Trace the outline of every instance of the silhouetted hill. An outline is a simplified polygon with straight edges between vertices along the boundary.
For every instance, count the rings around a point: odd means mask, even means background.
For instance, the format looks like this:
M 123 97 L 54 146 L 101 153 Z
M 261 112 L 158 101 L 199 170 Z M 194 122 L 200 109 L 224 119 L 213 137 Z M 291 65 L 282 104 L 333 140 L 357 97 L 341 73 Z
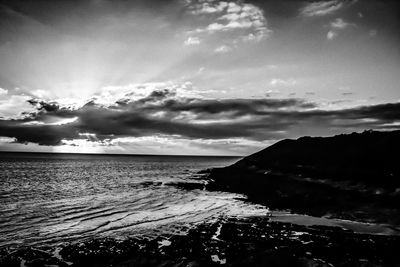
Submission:
M 400 131 L 386 132 L 367 131 L 362 133 L 354 133 L 346 135 L 339 135 L 332 137 L 303 137 L 296 140 L 283 140 L 259 152 L 249 156 L 240 161 L 235 165 L 253 165 L 257 167 L 277 170 L 298 172 L 302 174 L 317 178 L 328 178 L 336 180 L 351 180 L 374 184 L 386 187 L 399 186 L 400 182 L 399 176 L 400 170 Z
M 400 148 L 400 131 L 384 132 L 366 131 L 362 133 L 355 133 L 330 137 L 303 137 L 296 140 L 283 140 L 261 151 L 244 158 L 230 167 L 212 170 L 210 176 L 211 182 L 208 189 L 233 191 L 247 194 L 250 200 L 263 203 L 273 208 L 293 209 L 293 211 L 322 216 L 327 214 L 336 217 L 369 221 L 381 221 L 395 223 L 400 223 L 400 166 L 399 154 Z

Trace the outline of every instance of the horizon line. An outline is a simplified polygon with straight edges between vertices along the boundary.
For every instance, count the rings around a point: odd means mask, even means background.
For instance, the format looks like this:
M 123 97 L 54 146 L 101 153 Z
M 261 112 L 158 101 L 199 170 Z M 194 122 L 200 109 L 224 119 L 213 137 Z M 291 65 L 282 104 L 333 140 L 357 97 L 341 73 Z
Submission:
M 80 155 L 90 155 L 111 156 L 167 156 L 172 157 L 170 156 L 181 157 L 231 157 L 233 158 L 244 157 L 247 155 L 199 155 L 177 154 L 141 154 L 119 153 L 91 153 L 69 152 L 54 152 L 32 151 L 1 151 L 0 149 L 0 153 L 8 153 L 21 154 L 25 153 L 32 154 L 59 154 Z

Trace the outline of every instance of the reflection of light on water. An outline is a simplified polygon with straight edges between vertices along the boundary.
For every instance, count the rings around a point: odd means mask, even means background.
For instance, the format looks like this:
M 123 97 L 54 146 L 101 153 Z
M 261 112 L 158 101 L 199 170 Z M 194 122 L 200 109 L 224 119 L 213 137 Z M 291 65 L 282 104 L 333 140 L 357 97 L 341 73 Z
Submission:
M 167 246 L 170 246 L 172 244 L 171 241 L 167 240 L 160 240 L 162 241 L 158 241 L 159 247 L 159 248 Z
M 68 265 L 68 266 L 74 264 L 71 262 L 63 260 L 65 259 L 60 255 L 60 251 L 62 250 L 62 247 L 58 247 L 53 251 L 53 255 L 54 257 L 62 262 L 63 262 Z
M 211 255 L 211 260 L 214 262 L 221 264 L 226 264 L 226 260 L 225 258 L 221 258 L 217 255 Z
M 366 223 L 347 220 L 337 219 L 322 217 L 316 217 L 307 215 L 297 214 L 292 214 L 288 212 L 280 211 L 274 211 L 271 220 L 281 222 L 285 222 L 292 223 L 300 225 L 309 226 L 318 225 L 334 227 L 338 227 L 356 232 L 357 233 L 373 234 L 392 235 L 400 235 L 400 232 L 395 230 L 391 229 L 389 225 L 383 224 Z
M 224 216 L 247 216 L 255 214 L 265 214 L 265 209 L 239 200 L 243 196 L 229 193 L 217 192 L 210 192 L 203 190 L 184 190 L 168 184 L 170 182 L 181 182 L 200 183 L 199 179 L 190 179 L 189 176 L 200 170 L 215 166 L 227 165 L 234 160 L 200 158 L 91 156 L 85 155 L 54 155 L 47 159 L 45 155 L 40 155 L 33 159 L 27 158 L 0 165 L 4 172 L 0 173 L 0 179 L 7 182 L 0 184 L 0 192 L 6 197 L 2 204 L 1 212 L 0 231 L 4 239 L 0 241 L 0 247 L 10 245 L 56 244 L 93 237 L 109 236 L 118 238 L 133 235 L 161 235 L 167 233 L 185 233 L 195 225 L 204 222 L 212 222 Z
M 212 235 L 211 239 L 216 240 L 220 240 L 219 237 L 221 232 L 222 226 L 222 222 L 220 225 L 219 223 L 217 230 L 213 236 Z
M 2 197 L 0 213 L 0 247 L 11 245 L 16 246 L 42 244 L 48 245 L 79 241 L 94 237 L 112 237 L 122 239 L 131 236 L 164 236 L 161 245 L 168 246 L 168 236 L 172 234 L 184 234 L 200 223 L 211 223 L 231 217 L 265 216 L 270 212 L 267 208 L 244 201 L 244 195 L 222 192 L 211 192 L 204 190 L 185 190 L 168 183 L 201 183 L 201 180 L 189 178 L 196 172 L 216 165 L 221 166 L 230 164 L 232 159 L 226 160 L 201 158 L 197 159 L 170 157 L 133 157 L 70 155 L 58 155 L 48 158 L 39 155 L 35 158 L 15 160 L 5 164 L 0 161 L 0 192 Z M 317 224 L 342 227 L 360 232 L 377 233 L 390 233 L 387 227 L 380 225 L 372 225 L 299 215 L 273 210 L 271 220 L 309 225 Z M 218 240 L 220 225 L 212 238 Z M 219 260 L 223 261 L 223 256 L 217 254 Z

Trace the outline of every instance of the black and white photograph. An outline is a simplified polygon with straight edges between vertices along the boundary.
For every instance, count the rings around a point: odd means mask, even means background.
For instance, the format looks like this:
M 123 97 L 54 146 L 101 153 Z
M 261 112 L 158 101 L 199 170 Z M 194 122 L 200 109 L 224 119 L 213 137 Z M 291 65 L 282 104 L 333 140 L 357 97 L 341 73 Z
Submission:
M 0 0 L 0 266 L 9 267 L 141 266 L 174 267 L 230 266 L 303 267 L 400 267 L 400 1 L 392 0 Z

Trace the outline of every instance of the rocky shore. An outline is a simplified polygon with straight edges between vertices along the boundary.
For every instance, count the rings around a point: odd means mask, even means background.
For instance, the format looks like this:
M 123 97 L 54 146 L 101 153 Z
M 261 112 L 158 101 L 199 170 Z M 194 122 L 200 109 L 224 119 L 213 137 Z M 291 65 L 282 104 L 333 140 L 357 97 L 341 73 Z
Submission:
M 307 137 L 296 140 L 285 140 L 243 159 L 231 166 L 202 172 L 208 178 L 198 183 L 176 183 L 171 185 L 190 190 L 219 190 L 245 194 L 250 201 L 267 206 L 272 210 L 287 210 L 295 213 L 313 215 L 306 224 L 300 223 L 297 216 L 283 220 L 273 213 L 255 217 L 222 217 L 211 223 L 192 225 L 186 233 L 153 235 L 150 239 L 144 236 L 128 237 L 124 240 L 109 238 L 95 238 L 53 247 L 0 248 L 0 266 L 221 266 L 400 266 L 400 259 L 397 252 L 400 247 L 400 167 L 394 154 L 400 150 L 400 131 L 392 132 L 368 132 L 324 138 Z M 343 219 L 362 222 L 364 227 L 383 226 L 390 230 L 365 233 L 357 230 L 357 223 L 352 229 L 340 226 L 352 223 L 337 219 Z M 338 221 L 343 223 L 323 224 L 324 220 Z
M 246 194 L 251 201 L 265 205 L 273 209 L 288 209 L 297 213 L 377 223 L 388 223 L 397 228 L 400 224 L 400 167 L 396 155 L 400 149 L 400 131 L 386 132 L 378 132 L 368 131 L 360 134 L 356 133 L 325 138 L 319 137 L 303 137 L 296 140 L 283 140 L 259 152 L 244 158 L 233 165 L 223 168 L 212 170 L 209 177 L 210 181 L 206 188 L 210 190 L 227 191 Z
M 312 226 L 304 226 L 288 223 L 274 222 L 268 216 L 263 217 L 239 218 L 230 218 L 209 224 L 202 224 L 193 228 L 185 235 L 177 235 L 161 236 L 151 239 L 130 238 L 125 240 L 107 239 L 94 239 L 57 248 L 49 248 L 43 247 L 39 249 L 26 248 L 15 251 L 2 250 L 0 265 L 5 266 L 218 266 L 222 265 L 229 266 L 400 266 L 400 260 L 397 254 L 397 250 L 400 246 L 400 237 L 394 236 L 359 234 L 336 227 Z

